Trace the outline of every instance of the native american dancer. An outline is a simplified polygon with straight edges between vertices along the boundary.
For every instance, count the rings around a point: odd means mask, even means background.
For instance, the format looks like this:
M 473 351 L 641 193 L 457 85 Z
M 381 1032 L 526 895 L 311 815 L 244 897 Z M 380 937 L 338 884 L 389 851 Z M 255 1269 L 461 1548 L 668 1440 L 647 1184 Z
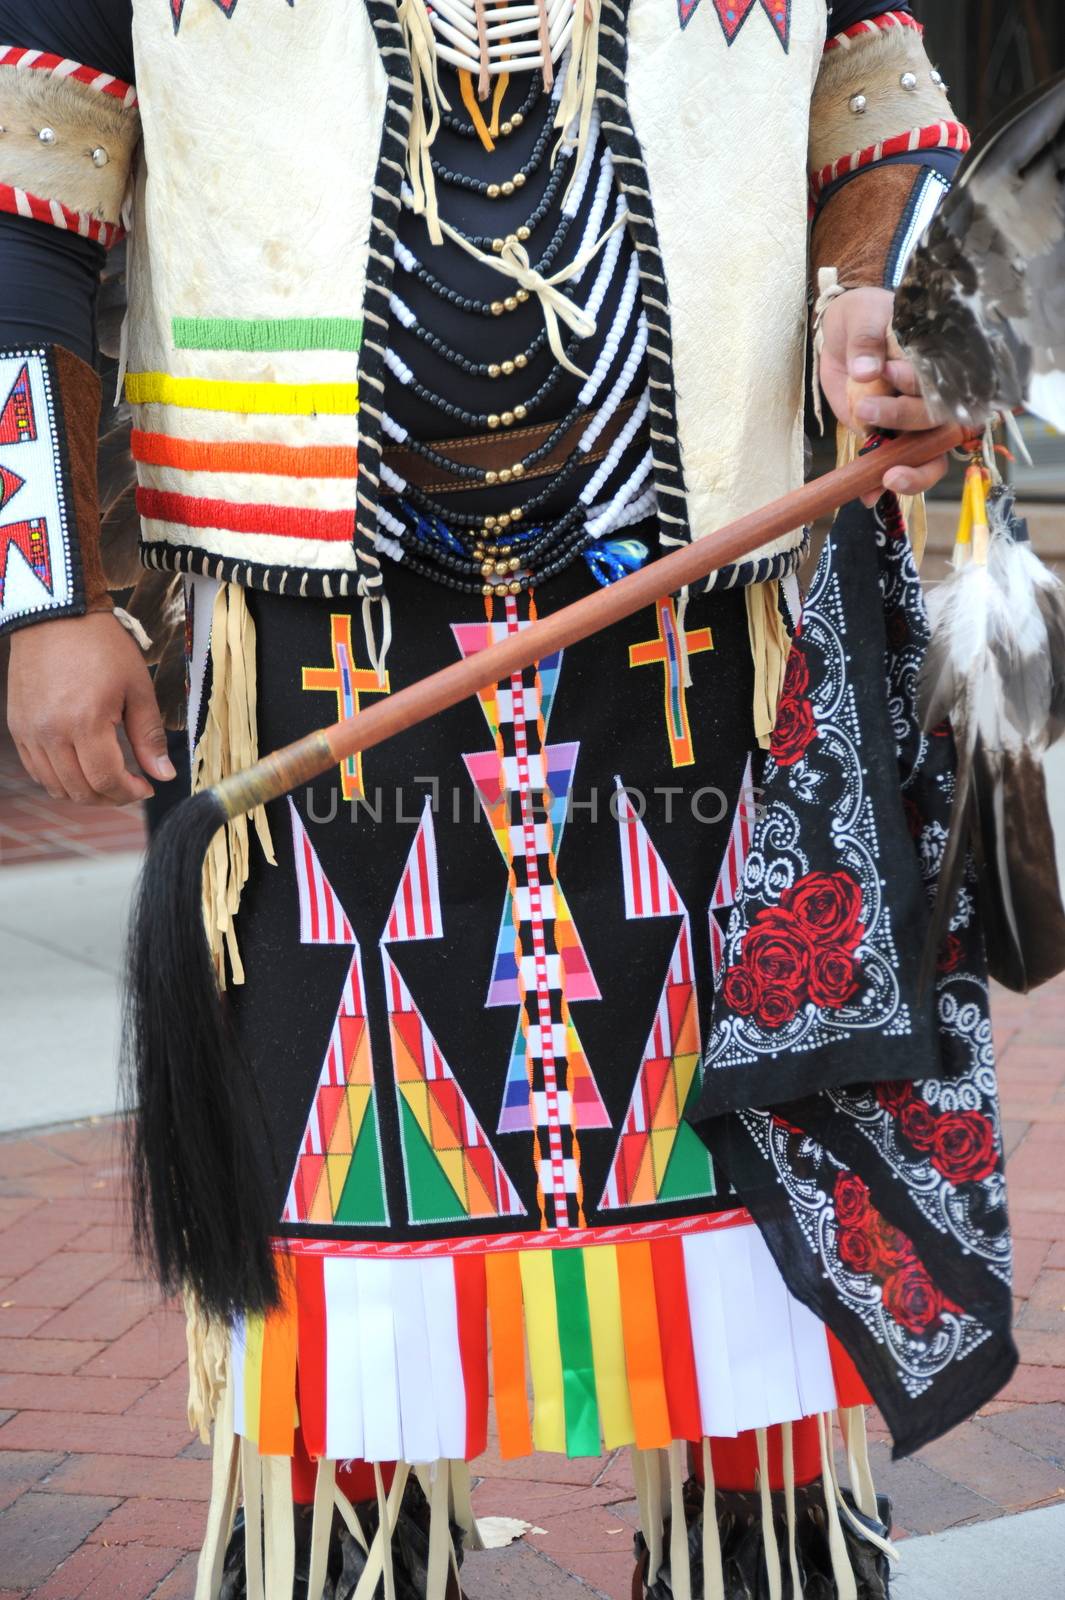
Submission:
M 477 1545 L 469 1472 L 492 1438 L 504 1458 L 632 1447 L 641 1516 L 637 1575 L 654 1595 L 872 1600 L 886 1594 L 889 1514 L 868 1473 L 862 1408 L 873 1394 L 902 1452 L 940 1435 L 989 1399 L 1011 1373 L 1010 1252 L 985 960 L 971 872 L 960 886 L 930 982 L 921 983 L 921 951 L 950 818 L 955 754 L 947 728 L 921 732 L 915 686 L 929 631 L 899 497 L 919 496 L 945 467 L 892 471 L 878 506 L 846 509 L 801 600 L 804 530 L 485 691 L 218 834 L 204 876 L 207 931 L 246 1079 L 221 1078 L 193 1046 L 165 1103 L 148 1073 L 135 1156 L 139 1216 L 164 1282 L 189 1296 L 193 1422 L 215 1439 L 214 1489 L 197 1596 L 456 1595 L 459 1557 Z M 800 485 L 810 282 L 820 379 L 834 411 L 857 434 L 928 427 L 912 368 L 887 351 L 894 289 L 968 142 L 907 6 L 814 0 L 0 0 L 0 608 L 12 638 L 10 717 L 28 771 L 53 795 L 135 801 L 170 773 L 134 607 L 112 608 L 100 531 L 122 494 L 97 476 L 97 291 L 108 248 L 126 239 L 129 303 L 120 343 L 144 565 L 159 597 L 181 588 L 194 782 L 202 788 L 336 716 L 349 715 Z M 191 1039 L 202 1008 L 177 963 L 167 1028 Z M 144 777 L 124 771 L 115 728 L 123 722 Z

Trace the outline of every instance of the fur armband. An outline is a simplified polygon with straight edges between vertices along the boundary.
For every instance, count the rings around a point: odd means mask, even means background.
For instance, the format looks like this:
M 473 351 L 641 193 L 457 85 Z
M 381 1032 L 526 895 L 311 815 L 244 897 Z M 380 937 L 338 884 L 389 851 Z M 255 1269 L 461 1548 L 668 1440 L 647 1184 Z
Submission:
M 58 57 L 19 47 L 0 46 L 0 209 L 79 233 L 108 247 L 122 234 L 121 218 L 133 154 L 141 134 L 135 90 L 112 76 Z
M 889 13 L 848 30 L 829 42 L 812 100 L 810 137 L 811 191 L 818 208 L 812 239 L 812 279 L 816 283 L 819 268 L 834 267 L 843 286 L 893 286 L 896 271 L 950 183 L 937 166 L 955 160 L 942 152 L 963 152 L 969 145 L 969 133 L 954 117 L 944 82 L 925 52 L 921 29 L 904 13 Z
M 0 349 L 0 632 L 47 620 L 112 609 L 102 569 L 96 456 L 102 384 L 94 370 L 65 348 L 53 346 Z

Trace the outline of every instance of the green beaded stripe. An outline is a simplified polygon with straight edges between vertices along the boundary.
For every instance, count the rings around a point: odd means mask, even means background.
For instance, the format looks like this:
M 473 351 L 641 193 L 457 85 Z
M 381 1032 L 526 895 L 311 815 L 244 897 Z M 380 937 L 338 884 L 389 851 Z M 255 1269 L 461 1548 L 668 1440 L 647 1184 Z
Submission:
M 175 317 L 171 323 L 175 348 L 210 351 L 231 350 L 258 353 L 285 351 L 322 350 L 358 352 L 362 344 L 363 323 L 361 319 L 337 317 L 319 318 L 244 319 Z

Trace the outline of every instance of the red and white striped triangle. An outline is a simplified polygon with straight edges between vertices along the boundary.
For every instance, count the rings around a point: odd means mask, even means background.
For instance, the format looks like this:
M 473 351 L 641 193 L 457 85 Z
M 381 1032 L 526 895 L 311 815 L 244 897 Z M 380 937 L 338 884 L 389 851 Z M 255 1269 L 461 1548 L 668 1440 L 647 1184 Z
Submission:
M 293 844 L 300 905 L 300 943 L 315 945 L 355 945 L 357 941 L 351 924 L 336 893 L 325 874 L 294 803 L 290 798 L 289 805 L 293 834 Z
M 412 942 L 442 937 L 443 932 L 435 835 L 430 799 L 427 795 L 422 817 L 385 927 L 382 943 Z
M 668 873 L 632 803 L 630 795 L 617 777 L 617 814 L 619 823 L 626 912 L 627 919 L 643 919 L 683 914 L 685 909 Z

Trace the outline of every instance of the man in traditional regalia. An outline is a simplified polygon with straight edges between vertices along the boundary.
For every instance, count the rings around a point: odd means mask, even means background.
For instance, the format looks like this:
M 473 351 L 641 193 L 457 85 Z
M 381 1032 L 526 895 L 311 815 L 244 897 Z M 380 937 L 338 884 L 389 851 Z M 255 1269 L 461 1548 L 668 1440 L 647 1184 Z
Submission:
M 990 1397 L 1010 1373 L 1009 1248 L 982 942 L 965 886 L 930 987 L 916 971 L 951 791 L 951 741 L 919 733 L 912 690 L 926 625 L 902 512 L 946 466 L 891 470 L 878 505 L 847 508 L 803 607 L 803 528 L 581 644 L 554 655 L 218 834 L 205 871 L 206 929 L 249 1077 L 226 1098 L 194 1058 L 163 1129 L 148 1114 L 136 1154 L 140 1202 L 163 1279 L 188 1291 L 195 1423 L 214 1429 L 216 1477 L 197 1595 L 446 1594 L 476 1537 L 469 1474 L 492 1437 L 504 1457 L 631 1447 L 641 1513 L 637 1577 L 656 1596 L 884 1596 L 889 1513 L 869 1478 L 862 1408 L 873 1393 L 903 1451 L 939 1435 Z M 144 566 L 180 578 L 194 782 L 204 787 L 325 721 L 368 705 L 802 484 L 807 353 L 837 418 L 856 436 L 928 427 L 912 368 L 888 347 L 894 289 L 968 142 L 908 5 L 865 0 L 31 0 L 0 0 L 0 621 L 12 631 L 9 720 L 27 771 L 51 794 L 94 804 L 135 802 L 172 774 L 138 624 L 109 595 L 97 473 L 99 285 L 110 248 L 126 239 L 128 305 L 120 344 Z M 840 1421 L 850 1479 L 837 1479 L 835 1419 Z

